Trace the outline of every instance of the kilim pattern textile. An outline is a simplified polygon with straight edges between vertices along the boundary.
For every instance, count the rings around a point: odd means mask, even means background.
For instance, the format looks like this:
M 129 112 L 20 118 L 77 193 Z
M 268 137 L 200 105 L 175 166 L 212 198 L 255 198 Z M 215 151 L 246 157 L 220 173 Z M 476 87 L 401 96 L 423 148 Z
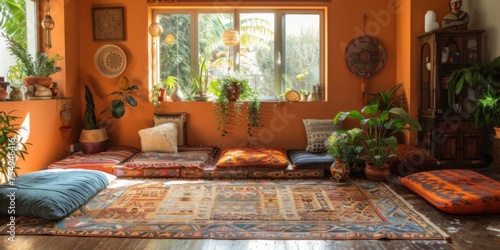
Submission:
M 352 239 L 445 239 L 445 235 L 434 225 L 413 209 L 384 183 L 377 183 L 364 180 L 353 180 L 345 185 L 326 180 L 193 180 L 167 179 L 118 179 L 69 216 L 59 221 L 52 221 L 29 217 L 20 217 L 16 222 L 16 234 L 39 234 L 81 236 L 158 238 L 201 238 L 224 239 L 314 239 L 329 240 Z M 0 232 L 6 235 L 8 229 L 4 226 Z

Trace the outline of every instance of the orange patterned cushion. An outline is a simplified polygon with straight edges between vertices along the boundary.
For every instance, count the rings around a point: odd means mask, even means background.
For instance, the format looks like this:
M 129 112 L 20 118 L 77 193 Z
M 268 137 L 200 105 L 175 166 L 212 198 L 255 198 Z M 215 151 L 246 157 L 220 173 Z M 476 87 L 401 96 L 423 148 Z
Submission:
M 286 168 L 289 164 L 287 160 L 286 152 L 282 149 L 260 148 L 229 148 L 222 151 L 221 155 L 216 165 L 219 168 L 234 168 L 243 167 L 282 168 Z
M 445 212 L 453 214 L 500 214 L 500 183 L 494 180 L 470 170 L 457 169 L 455 170 L 438 170 L 426 172 L 422 172 L 409 175 L 406 177 L 399 177 L 402 183 L 408 188 L 426 200 L 435 207 Z

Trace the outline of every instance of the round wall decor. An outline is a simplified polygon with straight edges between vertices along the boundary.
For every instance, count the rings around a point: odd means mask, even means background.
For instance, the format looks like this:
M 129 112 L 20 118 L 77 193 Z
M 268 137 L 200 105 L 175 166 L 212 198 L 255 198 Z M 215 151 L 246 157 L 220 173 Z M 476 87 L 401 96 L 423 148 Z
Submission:
M 127 61 L 126 56 L 123 50 L 119 47 L 115 45 L 111 44 L 107 44 L 100 47 L 96 52 L 94 58 L 94 62 L 95 66 L 99 73 L 105 77 L 109 78 L 113 78 L 117 77 L 122 74 L 126 67 Z
M 370 36 L 363 35 L 352 39 L 346 48 L 345 56 L 348 69 L 354 76 L 367 79 L 372 77 L 376 75 L 381 71 L 384 66 L 386 61 L 386 57 L 385 50 L 381 43 L 375 38 Z
M 345 55 L 346 64 L 350 72 L 357 77 L 362 78 L 361 91 L 361 99 L 365 105 L 365 80 L 378 74 L 383 68 L 386 62 L 386 57 L 385 50 L 381 43 L 376 38 L 365 35 L 357 37 L 350 41 L 346 48 Z

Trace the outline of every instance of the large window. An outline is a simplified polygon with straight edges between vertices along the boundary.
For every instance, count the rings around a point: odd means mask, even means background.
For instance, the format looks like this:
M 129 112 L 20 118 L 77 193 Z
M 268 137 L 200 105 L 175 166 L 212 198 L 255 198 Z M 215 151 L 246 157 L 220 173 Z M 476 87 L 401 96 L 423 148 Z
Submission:
M 14 0 L 8 1 L 4 0 L 0 0 L 0 27 L 1 31 L 0 33 L 12 36 L 17 40 L 26 42 L 22 44 L 27 46 L 31 55 L 35 54 L 37 50 L 37 24 L 36 20 L 37 6 L 37 2 L 26 0 Z M 6 40 L 0 35 L 0 59 L 0 76 L 9 76 L 12 72 L 10 67 L 15 65 L 16 61 L 15 57 L 11 56 L 9 51 L 7 49 Z M 12 82 L 17 79 L 6 79 Z M 20 82 L 15 82 L 13 83 L 20 84 Z
M 184 10 L 158 9 L 153 12 L 154 20 L 162 25 L 163 31 L 161 35 L 154 39 L 153 84 L 161 82 L 169 76 L 174 76 L 178 78 L 178 85 L 185 99 L 191 99 L 193 94 L 191 76 L 200 72 L 200 65 L 207 66 L 206 82 L 229 73 L 234 73 L 245 76 L 263 100 L 274 100 L 288 89 L 312 91 L 317 86 L 322 86 L 325 78 L 324 61 L 324 21 L 323 10 L 257 10 L 242 9 L 235 10 L 211 11 L 206 9 L 200 10 Z M 229 29 L 237 30 L 241 41 L 234 46 L 225 45 L 222 41 L 222 34 Z

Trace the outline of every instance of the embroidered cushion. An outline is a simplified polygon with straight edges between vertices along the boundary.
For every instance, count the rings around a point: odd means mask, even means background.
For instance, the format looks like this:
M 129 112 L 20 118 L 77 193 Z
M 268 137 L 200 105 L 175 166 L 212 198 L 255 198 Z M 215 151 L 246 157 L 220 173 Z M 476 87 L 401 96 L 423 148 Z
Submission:
M 500 214 L 500 183 L 494 180 L 470 170 L 462 169 L 455 169 L 453 170 L 438 170 L 416 173 L 403 177 L 399 177 L 401 181 L 405 186 L 437 208 L 445 212 L 453 214 Z
M 428 153 L 425 149 L 413 146 L 400 144 L 397 148 L 396 152 L 396 156 L 389 158 L 388 162 L 391 172 L 401 176 L 406 176 L 413 173 L 432 170 L 436 170 L 438 167 L 438 160 Z
M 327 152 L 327 145 L 329 144 L 328 140 L 332 133 L 337 130 L 342 129 L 342 121 L 337 124 L 334 123 L 333 119 L 302 119 L 305 127 L 307 138 L 307 144 L 306 151 L 311 152 Z
M 187 114 L 185 113 L 173 114 L 161 114 L 155 113 L 154 116 L 154 126 L 155 126 L 166 123 L 172 123 L 176 125 L 177 129 L 177 144 L 178 146 L 182 146 L 187 145 L 186 126 Z
M 316 153 L 309 152 L 302 150 L 289 150 L 287 153 L 290 160 L 291 160 L 293 168 L 311 168 L 315 167 L 322 168 L 329 168 L 333 164 L 334 160 L 332 156 L 326 152 Z
M 285 151 L 283 149 L 261 148 L 228 148 L 223 150 L 217 163 L 216 164 L 216 168 L 233 168 L 246 167 L 269 168 L 287 168 L 289 164 L 287 158 Z
M 150 128 L 139 130 L 139 134 L 141 139 L 141 147 L 142 151 L 147 152 L 158 152 L 177 153 L 177 126 L 172 123 L 164 123 Z

